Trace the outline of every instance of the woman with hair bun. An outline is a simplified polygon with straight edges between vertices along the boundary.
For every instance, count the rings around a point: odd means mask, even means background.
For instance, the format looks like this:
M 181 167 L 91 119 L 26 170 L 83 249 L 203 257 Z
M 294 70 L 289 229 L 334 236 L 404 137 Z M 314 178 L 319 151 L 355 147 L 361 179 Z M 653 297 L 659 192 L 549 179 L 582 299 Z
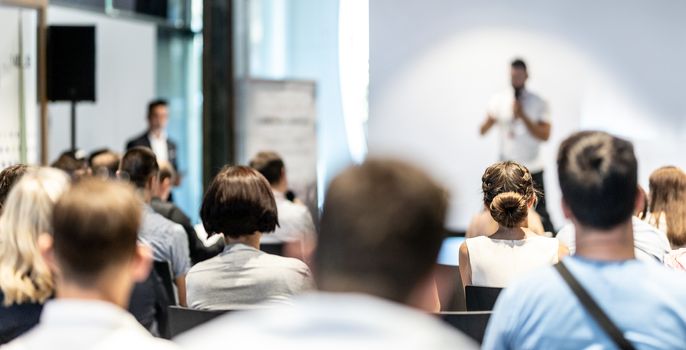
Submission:
M 483 200 L 492 217 L 498 224 L 498 230 L 490 236 L 480 236 L 466 239 L 460 248 L 459 257 L 459 267 L 464 287 L 468 285 L 503 288 L 508 286 L 514 279 L 536 268 L 557 263 L 561 257 L 567 255 L 568 251 L 557 239 L 541 236 L 527 228 L 528 213 L 536 203 L 538 193 L 535 189 L 531 174 L 527 168 L 512 161 L 507 161 L 494 164 L 487 168 L 482 178 Z

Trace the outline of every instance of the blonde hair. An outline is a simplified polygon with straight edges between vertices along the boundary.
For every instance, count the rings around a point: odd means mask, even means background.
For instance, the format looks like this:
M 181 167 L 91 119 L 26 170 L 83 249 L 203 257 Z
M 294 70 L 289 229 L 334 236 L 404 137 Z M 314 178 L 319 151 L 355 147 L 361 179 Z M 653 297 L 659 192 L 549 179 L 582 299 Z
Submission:
M 686 245 L 686 174 L 680 168 L 672 166 L 665 166 L 654 171 L 649 178 L 649 189 L 650 193 L 649 210 L 654 221 L 652 224 L 661 229 L 665 227 L 659 227 L 661 214 L 665 214 L 667 236 L 673 247 L 680 247 Z
M 51 233 L 51 216 L 54 205 L 60 196 L 69 186 L 69 177 L 60 170 L 48 168 L 39 168 L 27 172 L 11 191 L 6 202 L 0 221 L 0 287 L 4 295 L 3 305 L 7 306 L 26 303 L 42 303 L 53 294 L 53 279 L 49 268 L 42 258 L 37 246 L 37 240 L 40 233 Z

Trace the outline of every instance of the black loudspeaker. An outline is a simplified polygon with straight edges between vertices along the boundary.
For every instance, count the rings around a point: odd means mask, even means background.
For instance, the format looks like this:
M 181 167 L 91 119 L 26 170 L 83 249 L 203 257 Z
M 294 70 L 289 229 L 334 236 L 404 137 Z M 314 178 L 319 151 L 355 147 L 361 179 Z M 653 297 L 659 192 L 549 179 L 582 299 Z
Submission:
M 95 82 L 95 26 L 49 26 L 47 34 L 47 93 L 49 101 L 96 101 Z

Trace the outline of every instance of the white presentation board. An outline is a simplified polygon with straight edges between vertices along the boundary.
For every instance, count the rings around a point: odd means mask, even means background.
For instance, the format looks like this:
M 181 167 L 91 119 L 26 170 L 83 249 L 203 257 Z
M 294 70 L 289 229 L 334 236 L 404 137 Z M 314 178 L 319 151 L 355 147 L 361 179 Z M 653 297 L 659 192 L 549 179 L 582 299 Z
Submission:
M 0 169 L 21 162 L 36 163 L 38 159 L 38 130 L 36 68 L 36 46 L 37 24 L 35 11 L 4 6 L 0 6 Z
M 19 14 L 18 10 L 0 7 L 0 123 L 2 127 L 0 131 L 0 169 L 20 161 L 20 151 L 19 147 L 20 137 L 19 94 L 19 71 L 16 60 L 19 54 Z
M 306 81 L 270 80 L 248 80 L 242 86 L 244 104 L 239 124 L 240 141 L 239 160 L 242 164 L 247 164 L 252 156 L 261 151 L 274 151 L 281 155 L 285 163 L 289 185 L 299 198 L 307 204 L 315 219 L 317 215 L 317 152 L 316 129 L 316 87 L 314 82 Z

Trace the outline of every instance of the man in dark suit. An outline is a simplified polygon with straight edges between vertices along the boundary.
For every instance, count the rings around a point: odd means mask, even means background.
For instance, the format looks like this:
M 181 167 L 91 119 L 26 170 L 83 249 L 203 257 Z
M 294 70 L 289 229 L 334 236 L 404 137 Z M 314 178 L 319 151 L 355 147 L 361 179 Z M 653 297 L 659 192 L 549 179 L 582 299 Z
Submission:
M 152 149 L 156 156 L 158 161 L 167 161 L 172 164 L 175 169 L 179 169 L 176 158 L 176 145 L 173 141 L 169 139 L 166 133 L 166 128 L 168 120 L 168 104 L 166 100 L 160 99 L 151 101 L 148 105 L 148 111 L 147 115 L 148 125 L 148 129 L 142 134 L 128 141 L 126 146 L 126 150 L 139 146 L 146 147 Z

